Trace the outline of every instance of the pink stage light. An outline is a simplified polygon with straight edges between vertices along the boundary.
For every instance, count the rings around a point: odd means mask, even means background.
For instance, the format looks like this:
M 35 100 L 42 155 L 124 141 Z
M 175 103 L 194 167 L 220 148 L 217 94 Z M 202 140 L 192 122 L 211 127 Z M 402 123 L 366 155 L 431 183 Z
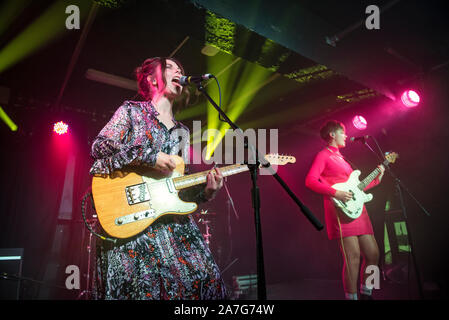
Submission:
M 59 135 L 62 135 L 67 133 L 68 131 L 68 125 L 62 121 L 58 121 L 60 122 L 55 123 L 53 127 L 53 131 Z
M 355 128 L 359 130 L 365 130 L 367 127 L 367 123 L 366 119 L 362 116 L 358 115 L 356 115 L 353 119 L 352 121 Z
M 420 100 L 420 97 L 417 92 L 416 92 L 412 90 L 406 90 L 401 96 L 401 100 L 403 104 L 407 107 L 415 107 L 419 104 Z

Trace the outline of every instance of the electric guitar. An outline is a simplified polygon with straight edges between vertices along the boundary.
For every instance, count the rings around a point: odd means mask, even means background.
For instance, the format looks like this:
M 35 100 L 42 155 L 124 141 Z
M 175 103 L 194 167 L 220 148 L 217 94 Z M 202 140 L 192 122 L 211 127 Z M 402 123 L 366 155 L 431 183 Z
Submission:
M 344 202 L 333 197 L 331 197 L 336 207 L 347 217 L 351 219 L 357 219 L 362 214 L 364 203 L 371 201 L 373 198 L 373 194 L 366 194 L 363 190 L 377 177 L 380 172 L 380 168 L 376 168 L 362 181 L 358 180 L 361 173 L 359 170 L 354 170 L 350 175 L 347 181 L 343 183 L 338 183 L 333 185 L 332 188 L 340 191 L 351 192 L 354 196 L 346 202 Z M 383 163 L 384 167 L 390 163 L 394 163 L 399 156 L 396 152 L 385 154 L 386 159 Z
M 176 167 L 169 177 L 151 168 L 146 167 L 132 167 L 115 171 L 110 175 L 94 176 L 92 180 L 92 193 L 99 222 L 105 231 L 110 235 L 117 238 L 127 238 L 135 235 L 144 230 L 160 217 L 169 214 L 185 215 L 194 212 L 198 206 L 195 202 L 183 202 L 178 195 L 179 190 L 205 183 L 209 170 L 187 175 L 184 175 L 185 166 L 182 157 L 172 155 L 172 159 L 176 162 Z M 295 158 L 291 156 L 270 154 L 265 156 L 265 159 L 274 165 L 283 165 L 296 162 Z M 235 164 L 219 168 L 224 177 L 250 170 L 247 165 Z

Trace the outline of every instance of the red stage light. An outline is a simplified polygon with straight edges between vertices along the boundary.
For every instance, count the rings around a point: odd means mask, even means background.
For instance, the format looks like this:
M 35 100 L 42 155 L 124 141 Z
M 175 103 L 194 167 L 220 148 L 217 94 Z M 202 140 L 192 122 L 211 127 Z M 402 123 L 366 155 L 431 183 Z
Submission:
M 403 104 L 407 107 L 414 107 L 418 105 L 420 101 L 420 97 L 417 92 L 416 92 L 412 90 L 406 90 L 401 96 L 401 100 Z
M 68 125 L 62 121 L 61 121 L 54 124 L 53 131 L 59 135 L 62 135 L 67 133 L 68 131 Z
M 355 128 L 359 130 L 363 130 L 367 128 L 367 123 L 366 119 L 362 116 L 358 115 L 356 115 L 353 119 L 352 121 Z

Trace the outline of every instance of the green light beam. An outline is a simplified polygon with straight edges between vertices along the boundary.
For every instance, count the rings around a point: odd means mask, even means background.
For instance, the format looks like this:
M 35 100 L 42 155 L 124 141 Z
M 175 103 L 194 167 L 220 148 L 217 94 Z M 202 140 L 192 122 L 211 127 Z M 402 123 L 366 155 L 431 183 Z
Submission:
M 4 108 L 0 107 L 0 117 L 8 126 L 12 131 L 17 131 L 18 127 L 10 118 L 3 109 Z
M 11 24 L 29 4 L 32 0 L 9 0 L 4 2 L 0 9 L 0 36 L 4 33 Z
M 73 1 L 63 1 L 61 0 L 56 2 L 50 7 L 39 17 L 33 22 L 19 35 L 4 47 L 0 52 L 0 74 L 17 63 L 21 60 L 27 57 L 41 48 L 52 40 L 66 32 L 77 32 L 80 30 L 66 30 L 65 22 L 68 16 L 65 12 L 67 6 L 71 5 Z M 77 1 L 77 4 L 80 8 L 80 15 L 81 23 L 83 17 L 88 14 L 91 2 L 87 0 Z
M 279 76 L 279 75 L 271 73 L 272 71 L 253 63 L 247 62 L 243 66 L 243 70 L 240 76 L 232 77 L 238 81 L 236 88 L 231 94 L 235 98 L 227 107 L 228 112 L 227 115 L 235 123 L 239 117 L 251 102 L 259 90 Z M 214 140 L 212 145 L 208 148 L 207 159 L 211 157 L 216 148 L 220 143 L 230 126 L 226 123 L 222 122 L 218 130 L 219 134 Z M 227 81 L 229 83 L 232 79 L 228 78 Z

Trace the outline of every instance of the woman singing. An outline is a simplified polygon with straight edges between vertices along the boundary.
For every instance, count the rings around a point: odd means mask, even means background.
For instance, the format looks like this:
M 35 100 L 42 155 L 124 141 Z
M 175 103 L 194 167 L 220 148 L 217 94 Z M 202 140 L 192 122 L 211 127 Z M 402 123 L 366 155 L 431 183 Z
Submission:
M 98 280 L 96 293 L 99 299 L 225 299 L 226 291 L 218 268 L 196 224 L 190 215 L 166 215 L 157 220 L 143 232 L 131 238 L 122 240 L 116 245 L 101 243 L 97 257 Z M 149 58 L 136 71 L 140 95 L 144 101 L 125 101 L 95 139 L 92 145 L 92 155 L 95 160 L 90 172 L 93 175 L 107 175 L 126 166 L 147 166 L 164 173 L 173 171 L 176 166 L 170 156 L 181 154 L 187 164 L 190 136 L 189 129 L 173 118 L 173 105 L 175 98 L 179 97 L 183 89 L 178 81 L 184 72 L 180 63 L 172 58 Z M 216 193 L 222 186 L 223 175 L 217 169 L 208 173 L 206 185 L 191 188 L 179 195 L 185 201 L 200 203 L 213 199 Z
M 339 239 L 340 246 L 344 261 L 342 275 L 345 294 L 345 299 L 357 300 L 357 282 L 360 266 L 360 252 L 363 258 L 362 269 L 360 280 L 360 294 L 362 299 L 371 299 L 372 291 L 364 285 L 367 275 L 365 271 L 367 266 L 372 265 L 378 266 L 379 252 L 370 219 L 364 205 L 362 215 L 354 220 L 344 219 L 333 203 L 331 196 L 345 202 L 352 198 L 351 192 L 338 191 L 330 186 L 347 181 L 353 169 L 340 153 L 339 149 L 345 147 L 346 134 L 344 125 L 340 122 L 330 119 L 320 130 L 320 135 L 328 145 L 317 154 L 307 175 L 305 183 L 307 187 L 315 192 L 323 195 L 326 227 L 329 240 Z M 381 172 L 365 189 L 369 189 L 379 184 L 386 169 L 380 164 L 379 168 Z

